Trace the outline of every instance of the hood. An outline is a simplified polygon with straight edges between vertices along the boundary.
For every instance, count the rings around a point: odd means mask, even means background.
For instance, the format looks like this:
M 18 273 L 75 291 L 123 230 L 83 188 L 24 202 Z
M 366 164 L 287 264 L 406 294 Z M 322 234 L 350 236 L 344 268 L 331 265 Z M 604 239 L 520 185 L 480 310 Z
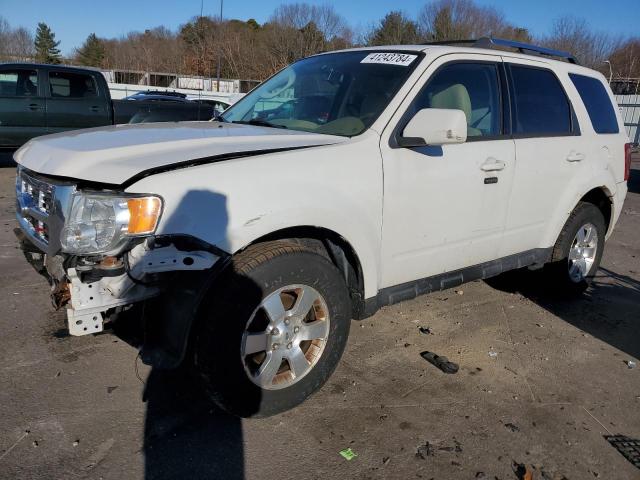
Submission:
M 349 139 L 344 137 L 249 125 L 213 122 L 182 122 L 178 123 L 156 123 L 102 127 L 44 136 L 32 139 L 13 155 L 17 163 L 38 173 L 110 184 L 122 184 L 132 177 L 144 171 L 169 167 L 174 164 L 203 158 L 230 155 L 241 152 L 247 156 L 267 150 L 278 150 L 340 143 Z

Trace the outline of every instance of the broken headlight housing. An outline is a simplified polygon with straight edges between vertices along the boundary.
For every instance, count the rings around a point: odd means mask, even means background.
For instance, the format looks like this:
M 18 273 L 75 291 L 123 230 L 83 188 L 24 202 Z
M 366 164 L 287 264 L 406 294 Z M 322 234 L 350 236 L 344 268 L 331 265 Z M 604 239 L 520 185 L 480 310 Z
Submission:
M 118 249 L 132 237 L 146 236 L 155 232 L 162 209 L 162 199 L 157 196 L 136 196 L 96 194 L 77 192 L 73 197 L 69 214 L 65 221 L 60 237 L 63 252 L 74 254 L 98 254 L 111 252 Z

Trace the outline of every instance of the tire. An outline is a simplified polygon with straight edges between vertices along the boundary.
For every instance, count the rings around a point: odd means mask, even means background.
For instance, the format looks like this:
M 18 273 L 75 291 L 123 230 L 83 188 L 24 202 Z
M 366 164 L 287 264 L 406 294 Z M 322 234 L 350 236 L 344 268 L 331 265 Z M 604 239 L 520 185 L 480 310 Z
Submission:
M 599 267 L 603 252 L 606 229 L 605 219 L 601 211 L 592 203 L 580 202 L 570 215 L 561 232 L 553 248 L 551 260 L 545 267 L 545 273 L 555 292 L 562 295 L 575 295 L 584 292 L 589 286 Z M 592 257 L 592 261 L 585 260 L 584 268 L 577 251 L 571 247 L 579 247 L 588 243 L 595 246 L 595 252 L 592 256 L 590 248 L 583 248 L 583 258 Z M 587 226 L 593 227 L 593 232 L 597 237 L 589 242 L 579 242 L 578 237 L 579 231 L 583 238 L 588 230 Z M 580 274 L 576 274 L 575 265 L 576 261 L 569 257 L 578 258 Z
M 194 363 L 209 395 L 216 404 L 228 412 L 241 417 L 266 417 L 294 408 L 323 386 L 337 365 L 345 347 L 350 327 L 351 305 L 346 285 L 338 269 L 326 258 L 317 252 L 289 241 L 273 241 L 252 246 L 234 257 L 232 263 L 213 288 L 200 313 L 194 341 Z M 313 299 L 308 314 L 303 313 Z

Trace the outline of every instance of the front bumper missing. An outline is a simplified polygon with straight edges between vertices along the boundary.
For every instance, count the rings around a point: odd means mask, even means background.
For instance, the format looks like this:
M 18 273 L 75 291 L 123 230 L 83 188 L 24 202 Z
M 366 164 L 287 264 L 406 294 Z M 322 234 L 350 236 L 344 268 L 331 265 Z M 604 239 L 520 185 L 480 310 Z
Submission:
M 151 298 L 159 295 L 172 285 L 165 282 L 146 282 L 147 276 L 169 272 L 210 269 L 221 257 L 206 251 L 181 251 L 172 244 L 154 248 L 152 239 L 148 239 L 125 254 L 127 258 L 128 270 L 125 274 L 114 276 L 104 276 L 91 281 L 82 281 L 80 267 L 64 268 L 63 259 L 60 255 L 49 257 L 32 244 L 20 229 L 16 229 L 15 233 L 19 239 L 26 258 L 33 267 L 47 277 L 52 286 L 51 295 L 55 307 L 60 308 L 66 304 L 67 324 L 70 335 L 79 336 L 101 332 L 110 312 Z

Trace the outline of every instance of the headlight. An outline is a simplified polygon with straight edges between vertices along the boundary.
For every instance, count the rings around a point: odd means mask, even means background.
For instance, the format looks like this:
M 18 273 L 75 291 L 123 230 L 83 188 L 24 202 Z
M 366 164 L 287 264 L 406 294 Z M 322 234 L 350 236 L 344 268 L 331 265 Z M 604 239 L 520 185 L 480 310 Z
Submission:
M 127 238 L 151 234 L 155 231 L 162 209 L 162 199 L 155 196 L 134 197 L 76 193 L 73 198 L 71 210 L 61 233 L 61 243 L 63 251 L 76 254 L 87 254 L 106 253 L 120 246 Z

